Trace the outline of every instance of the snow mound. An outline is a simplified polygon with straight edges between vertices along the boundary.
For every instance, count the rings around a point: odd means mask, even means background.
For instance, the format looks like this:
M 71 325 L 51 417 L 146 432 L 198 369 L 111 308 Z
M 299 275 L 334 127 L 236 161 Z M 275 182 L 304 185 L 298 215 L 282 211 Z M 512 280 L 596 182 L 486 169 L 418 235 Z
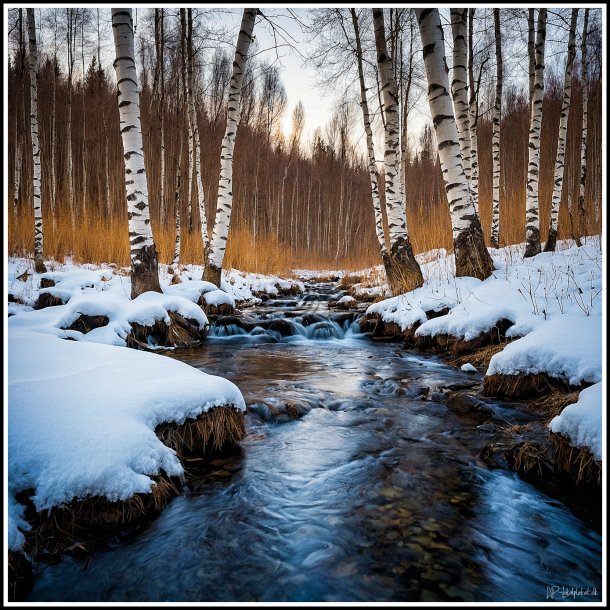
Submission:
M 562 434 L 570 437 L 572 446 L 581 447 L 588 447 L 596 460 L 602 461 L 602 407 L 603 403 L 602 392 L 602 382 L 596 384 L 580 392 L 577 403 L 569 405 L 557 416 L 550 422 L 549 427 L 552 432 Z
M 234 298 L 222 290 L 217 289 L 209 292 L 207 292 L 203 295 L 206 305 L 218 307 L 221 305 L 228 305 L 235 309 L 235 302 Z
M 156 426 L 164 422 L 182 423 L 188 418 L 194 418 L 214 407 L 232 405 L 243 411 L 246 405 L 239 389 L 229 380 L 207 374 L 176 360 L 156 354 L 95 343 L 64 341 L 47 325 L 52 316 L 44 311 L 9 318 L 8 421 L 8 472 L 10 504 L 18 492 L 30 488 L 36 489 L 32 500 L 39 511 L 73 499 L 100 495 L 111 501 L 128 499 L 133 493 L 149 492 L 153 483 L 152 477 L 163 471 L 171 476 L 182 476 L 183 469 L 174 451 L 163 444 L 154 432 Z M 19 549 L 23 540 L 18 528 L 24 528 L 18 505 L 10 509 L 9 532 L 10 548 Z
M 68 329 L 82 316 L 107 316 L 108 324 L 84 334 L 77 331 L 68 331 L 62 336 L 80 340 L 122 346 L 126 345 L 125 339 L 132 329 L 132 323 L 144 326 L 153 326 L 157 320 L 170 324 L 169 312 L 174 312 L 186 319 L 193 320 L 201 330 L 208 325 L 208 319 L 200 307 L 183 297 L 151 292 L 145 292 L 132 301 L 122 292 L 114 291 L 106 293 L 97 293 L 93 299 L 91 295 L 77 295 L 72 297 L 67 305 L 54 308 L 62 313 L 53 326 L 62 329 Z
M 567 314 L 546 322 L 524 337 L 509 344 L 500 352 L 492 357 L 486 375 L 500 374 L 512 375 L 545 373 L 551 377 L 567 381 L 570 385 L 577 386 L 583 383 L 596 383 L 601 381 L 602 373 L 601 365 L 602 355 L 601 315 L 586 316 L 575 314 Z

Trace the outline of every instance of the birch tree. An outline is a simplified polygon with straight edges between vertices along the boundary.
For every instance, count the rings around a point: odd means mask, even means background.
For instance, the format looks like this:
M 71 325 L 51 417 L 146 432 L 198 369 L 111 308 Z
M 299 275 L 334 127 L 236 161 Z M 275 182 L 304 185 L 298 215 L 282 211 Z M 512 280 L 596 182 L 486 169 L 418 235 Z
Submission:
M 384 160 L 385 194 L 390 246 L 390 272 L 387 279 L 394 295 L 413 290 L 423 284 L 423 276 L 419 265 L 415 258 L 408 234 L 405 207 L 400 195 L 399 132 L 398 103 L 396 86 L 393 74 L 393 61 L 387 50 L 383 8 L 372 8 L 374 24 L 377 59 L 383 102 L 383 113 L 385 117 L 385 145 Z
M 175 182 L 175 195 L 174 200 L 175 222 L 175 233 L 174 254 L 170 269 L 175 273 L 179 267 L 181 244 L 181 224 L 180 203 L 182 187 L 181 182 L 181 168 L 183 156 L 182 151 L 184 147 L 180 146 L 180 155 L 178 161 Z
M 463 165 L 466 178 L 470 189 L 471 173 L 471 144 L 469 118 L 467 58 L 467 8 L 451 8 L 450 11 L 453 40 L 453 78 L 451 84 L 452 95 Z
M 248 53 L 253 38 L 252 33 L 256 17 L 259 12 L 257 8 L 245 8 L 238 37 L 229 89 L 229 94 L 227 106 L 227 123 L 221 149 L 221 164 L 219 181 L 217 206 L 214 226 L 207 257 L 207 263 L 204 269 L 203 279 L 211 282 L 220 287 L 221 283 L 222 267 L 227 243 L 233 199 L 232 178 L 234 145 L 238 124 L 242 83 L 245 71 Z
M 160 130 L 160 211 L 161 225 L 165 225 L 165 121 L 165 80 L 164 57 L 165 35 L 165 9 L 161 8 L 155 8 L 155 40 L 157 76 L 160 83 L 160 93 L 158 102 L 157 113 Z
M 192 172 L 193 148 L 192 127 L 189 119 L 188 72 L 187 28 L 186 9 L 181 7 L 180 11 L 181 29 L 181 48 L 182 72 L 183 113 L 188 135 L 188 156 L 186 165 L 185 178 L 184 182 L 186 187 L 185 192 L 186 197 L 187 219 L 187 230 L 190 235 L 192 228 Z
M 138 80 L 135 62 L 133 22 L 131 9 L 112 8 L 112 24 L 116 57 L 114 64 L 117 79 L 120 126 L 124 155 L 126 195 L 128 211 L 131 267 L 131 295 L 132 299 L 147 291 L 161 292 L 158 275 L 158 266 L 156 249 L 151 228 L 149 213 L 147 179 L 145 169 L 140 114 L 140 106 Z
M 568 51 L 564 79 L 562 107 L 559 126 L 558 143 L 554 175 L 554 180 L 548 237 L 544 252 L 555 251 L 556 245 L 559 213 L 563 182 L 566 141 L 571 98 L 572 70 L 575 57 L 575 36 L 578 13 L 578 9 L 572 9 L 568 45 Z M 570 208 L 569 213 L 572 220 L 572 212 Z
M 540 237 L 539 208 L 539 183 L 541 130 L 544 89 L 544 59 L 546 30 L 547 8 L 540 8 L 538 15 L 535 51 L 536 60 L 534 88 L 531 109 L 529 137 L 529 150 L 528 171 L 526 191 L 526 242 L 525 257 L 533 257 L 541 252 Z
M 458 135 L 449 89 L 448 69 L 446 62 L 443 33 L 438 9 L 415 9 L 418 18 L 428 85 L 428 97 L 437 143 L 438 152 L 451 216 L 456 272 L 456 276 L 471 276 L 484 279 L 490 276 L 493 270 L 493 262 L 485 245 L 480 222 L 470 195 L 462 161 Z
M 390 276 L 390 260 L 387 249 L 384 232 L 382 210 L 379 194 L 377 164 L 375 158 L 373 136 L 364 76 L 363 63 L 363 55 L 360 34 L 359 21 L 355 8 L 350 8 L 356 46 L 356 54 L 360 88 L 361 100 L 360 105 L 362 110 L 364 127 L 366 135 L 368 158 L 368 167 L 371 186 L 371 191 L 375 223 L 375 230 L 383 263 L 388 277 Z
M 19 50 L 17 55 L 18 59 L 19 89 L 19 93 L 18 102 L 15 114 L 16 119 L 15 126 L 15 167 L 14 180 L 13 213 L 16 218 L 18 213 L 19 194 L 21 183 L 23 146 L 23 142 L 25 129 L 25 122 L 22 116 L 25 111 L 24 83 L 25 79 L 25 61 L 26 55 L 25 51 L 24 32 L 23 9 L 19 8 Z
M 503 76 L 503 69 L 501 35 L 500 12 L 500 8 L 494 8 L 494 21 L 495 43 L 496 65 L 496 80 L 495 97 L 492 122 L 493 123 L 492 146 L 492 161 L 493 165 L 492 174 L 492 211 L 491 234 L 490 242 L 492 247 L 499 248 L 500 206 L 500 138 L 502 106 Z
M 478 85 L 475 81 L 474 76 L 473 27 L 475 9 L 468 9 L 468 59 L 469 91 L 470 95 L 469 104 L 469 122 L 470 144 L 470 192 L 475 209 L 478 215 L 478 184 L 479 180 L 478 159 L 478 138 L 477 134 L 478 120 Z
M 29 41 L 30 102 L 30 124 L 33 164 L 33 200 L 34 222 L 34 255 L 35 271 L 42 274 L 47 270 L 44 264 L 43 251 L 43 226 L 41 196 L 41 173 L 40 148 L 38 130 L 38 96 L 37 92 L 38 82 L 38 58 L 34 9 L 28 7 L 27 14 Z
M 192 35 L 192 9 L 188 7 L 187 50 L 187 99 L 190 127 L 189 132 L 192 140 L 192 144 L 189 148 L 190 153 L 194 153 L 194 166 L 198 197 L 198 207 L 200 222 L 200 228 L 203 246 L 204 256 L 204 266 L 205 264 L 205 254 L 208 249 L 208 235 L 206 214 L 205 207 L 205 198 L 202 181 L 201 171 L 200 152 L 199 131 L 194 100 L 193 54 Z
M 580 237 L 584 230 L 586 234 L 585 219 L 585 208 L 584 204 L 587 169 L 587 150 L 588 116 L 588 77 L 587 44 L 587 36 L 589 11 L 586 7 L 584 14 L 583 32 L 582 36 L 581 51 L 582 87 L 582 124 L 580 170 L 580 179 L 578 203 L 578 229 L 575 236 L 576 242 L 580 247 Z
M 535 80 L 536 59 L 535 58 L 535 9 L 531 8 L 528 11 L 528 73 L 529 81 L 528 79 L 529 102 L 531 107 L 533 99 Z

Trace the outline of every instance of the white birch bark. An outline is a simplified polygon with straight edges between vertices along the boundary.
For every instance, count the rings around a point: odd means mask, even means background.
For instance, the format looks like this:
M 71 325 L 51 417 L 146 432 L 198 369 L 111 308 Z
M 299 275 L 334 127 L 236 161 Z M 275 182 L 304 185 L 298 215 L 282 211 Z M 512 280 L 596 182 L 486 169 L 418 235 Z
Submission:
M 526 242 L 525 257 L 530 257 L 539 254 L 541 250 L 540 239 L 539 208 L 539 196 L 540 145 L 544 88 L 544 61 L 547 9 L 541 8 L 538 15 L 536 42 L 536 61 L 534 89 L 531 110 L 529 137 L 529 151 L 526 204 Z
M 453 40 L 453 79 L 451 83 L 451 89 L 464 171 L 470 188 L 471 174 L 471 147 L 469 117 L 468 89 L 467 54 L 467 9 L 463 8 L 455 9 L 450 9 Z
M 198 197 L 198 206 L 200 225 L 204 256 L 204 267 L 205 265 L 205 254 L 208 249 L 208 241 L 209 243 L 205 205 L 205 196 L 203 188 L 201 172 L 200 152 L 199 131 L 194 98 L 193 58 L 192 43 L 192 9 L 188 8 L 188 15 L 187 67 L 188 82 L 187 89 L 187 98 L 189 117 L 189 131 L 191 138 L 191 144 L 189 148 L 190 153 L 194 154 L 194 163 L 195 175 Z
M 585 214 L 585 192 L 587 168 L 588 104 L 588 71 L 587 48 L 587 37 L 589 9 L 585 8 L 581 49 L 582 79 L 582 124 L 581 147 L 580 172 L 580 179 L 578 203 L 578 228 L 575 237 L 578 246 L 580 244 L 580 236 L 587 233 L 585 223 L 586 219 Z
M 398 103 L 392 59 L 387 50 L 383 8 L 372 8 L 374 25 L 378 67 L 383 98 L 383 113 L 385 117 L 385 147 L 384 156 L 385 194 L 390 246 L 391 272 L 388 278 L 391 290 L 395 294 L 410 291 L 423 284 L 423 277 L 419 265 L 414 256 L 408 233 L 405 207 L 400 194 L 399 132 Z
M 21 183 L 22 163 L 22 156 L 23 152 L 22 147 L 23 132 L 25 131 L 25 122 L 22 118 L 22 112 L 25 112 L 24 80 L 25 64 L 25 56 L 23 9 L 19 8 L 19 50 L 18 54 L 19 62 L 19 87 L 18 100 L 15 115 L 15 166 L 14 181 L 13 212 L 16 217 L 18 213 L 19 193 Z
M 246 65 L 248 51 L 253 38 L 252 34 L 256 16 L 258 12 L 258 8 L 245 8 L 238 37 L 232 73 L 229 88 L 229 94 L 227 106 L 227 123 L 221 150 L 221 164 L 218 191 L 218 198 L 216 214 L 213 231 L 208 253 L 207 263 L 203 275 L 203 279 L 211 282 L 220 287 L 222 268 L 229 230 L 233 199 L 232 184 L 233 156 L 236 133 L 238 126 L 241 91 Z
M 491 237 L 490 242 L 492 247 L 499 248 L 500 208 L 500 138 L 502 106 L 503 72 L 500 15 L 500 8 L 494 8 L 495 53 L 496 55 L 496 83 L 495 98 L 492 121 L 493 125 L 492 142 L 492 208 Z
M 531 106 L 533 99 L 535 80 L 535 69 L 536 65 L 535 54 L 535 9 L 531 8 L 528 11 L 528 74 L 529 78 L 528 83 L 530 110 L 531 112 Z
M 22 154 L 21 139 L 18 135 L 16 139 L 15 156 L 15 162 L 14 185 L 13 208 L 13 212 L 16 217 L 18 213 L 19 190 L 20 188 L 21 176 L 21 158 Z
M 30 100 L 30 123 L 33 163 L 33 200 L 34 222 L 34 259 L 36 272 L 41 273 L 46 271 L 43 255 L 43 226 L 41 196 L 41 173 L 40 150 L 38 130 L 38 99 L 37 95 L 38 75 L 38 58 L 34 9 L 28 7 L 27 14 L 29 41 Z
M 568 45 L 568 51 L 564 78 L 563 97 L 558 136 L 558 143 L 554 175 L 554 185 L 553 189 L 548 237 L 544 251 L 555 251 L 558 227 L 558 221 L 563 182 L 566 140 L 571 99 L 572 68 L 575 57 L 575 36 L 578 13 L 578 9 L 572 9 Z
M 181 244 L 181 220 L 180 209 L 181 187 L 181 167 L 183 155 L 182 154 L 182 146 L 176 173 L 174 206 L 175 214 L 175 235 L 174 254 L 170 269 L 175 273 L 179 267 Z
M 147 185 L 140 118 L 139 92 L 134 52 L 134 39 L 131 9 L 112 8 L 112 23 L 116 57 L 114 64 L 117 79 L 120 126 L 124 153 L 126 194 L 128 210 L 131 268 L 131 299 L 135 298 L 143 292 L 151 290 L 161 292 L 158 276 L 157 256 L 150 223 Z
M 468 57 L 469 91 L 470 95 L 469 106 L 469 123 L 470 145 L 470 179 L 469 184 L 470 192 L 475 209 L 478 215 L 478 184 L 479 180 L 478 163 L 478 138 L 477 134 L 478 120 L 478 88 L 475 83 L 474 76 L 473 43 L 473 22 L 475 9 L 468 9 L 468 16 L 469 20 L 468 31 Z
M 181 30 L 182 83 L 183 99 L 183 106 L 184 120 L 187 128 L 188 156 L 186 162 L 185 180 L 184 178 L 187 215 L 187 232 L 190 234 L 192 230 L 192 197 L 193 147 L 192 129 L 189 117 L 189 83 L 188 72 L 187 25 L 186 13 L 187 9 L 180 8 Z
M 362 59 L 362 50 L 359 29 L 358 17 L 354 8 L 350 9 L 354 29 L 357 54 L 357 60 L 361 98 L 361 106 L 366 137 L 368 157 L 368 166 L 371 185 L 371 191 L 374 214 L 376 235 L 378 241 L 383 262 L 386 268 L 389 263 L 389 259 L 385 239 L 381 203 L 379 195 L 378 178 L 377 167 L 375 159 L 373 136 L 365 84 Z
M 448 70 L 446 62 L 443 33 L 438 9 L 414 9 L 418 18 L 428 85 L 428 97 L 437 143 L 438 151 L 451 217 L 456 270 L 456 276 L 473 276 L 483 280 L 493 272 L 493 262 L 486 248 L 478 216 L 470 196 L 467 182 L 463 167 L 456 123 L 449 88 Z

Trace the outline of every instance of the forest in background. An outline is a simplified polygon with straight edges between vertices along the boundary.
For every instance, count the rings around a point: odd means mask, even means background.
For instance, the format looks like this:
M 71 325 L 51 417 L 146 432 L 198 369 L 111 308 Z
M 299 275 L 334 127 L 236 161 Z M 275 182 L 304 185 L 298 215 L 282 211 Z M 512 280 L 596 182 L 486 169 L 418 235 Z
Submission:
M 355 134 L 359 121 L 357 100 L 348 95 L 338 104 L 329 124 L 306 142 L 302 135 L 308 109 L 298 105 L 292 117 L 292 134 L 284 136 L 280 127 L 286 108 L 286 94 L 277 65 L 256 59 L 249 63 L 244 86 L 234 162 L 234 206 L 226 265 L 264 272 L 286 272 L 291 266 L 362 267 L 379 263 L 366 157 Z M 95 9 L 72 9 L 73 74 L 69 75 L 59 53 L 66 53 L 65 44 L 41 46 L 39 58 L 39 128 L 42 163 L 42 201 L 45 224 L 45 256 L 60 259 L 67 254 L 88 262 L 115 262 L 124 266 L 129 260 L 123 160 L 115 80 L 111 66 L 104 66 L 95 39 Z M 164 100 L 160 103 L 156 51 L 144 37 L 139 37 L 141 112 L 151 220 L 161 263 L 172 261 L 175 232 L 174 203 L 177 166 L 181 155 L 187 155 L 187 132 L 180 80 L 181 66 L 180 24 L 173 11 L 167 9 L 163 64 Z M 32 161 L 29 151 L 29 78 L 26 55 L 27 33 L 20 34 L 18 9 L 13 9 L 8 81 L 8 195 L 9 253 L 20 254 L 32 251 L 33 214 L 31 205 Z M 405 167 L 406 211 L 414 251 L 442 247 L 452 249 L 451 222 L 431 122 L 410 137 Z M 501 129 L 501 163 L 500 246 L 523 241 L 528 151 L 529 107 L 526 89 L 513 86 L 505 88 Z M 202 179 L 208 219 L 214 219 L 231 54 L 220 46 L 195 58 L 195 104 L 201 144 Z M 547 66 L 545 76 L 539 197 L 542 240 L 548 228 L 562 94 L 562 66 Z M 596 222 L 593 203 L 601 201 L 602 166 L 601 55 L 592 54 L 594 63 L 589 76 L 586 223 L 580 234 L 599 233 L 601 221 Z M 482 98 L 478 128 L 480 181 L 480 215 L 486 242 L 490 233 L 492 193 L 491 116 L 489 99 Z M 564 184 L 558 237 L 571 236 L 566 201 L 578 201 L 581 126 L 578 119 L 568 123 Z M 196 185 L 192 179 L 191 211 L 189 215 L 188 188 L 181 189 L 182 263 L 201 263 L 203 253 L 196 200 Z M 582 83 L 578 66 L 573 71 L 571 116 L 580 117 Z M 165 125 L 165 186 L 161 199 L 160 113 Z M 68 109 L 70 96 L 73 196 L 70 203 L 68 135 Z M 58 12 L 57 37 L 66 37 L 68 22 L 65 9 Z M 155 23 L 151 8 L 148 19 L 142 10 L 141 31 Z M 396 36 L 417 35 L 397 27 Z M 42 28 L 54 28 L 47 18 Z M 493 92 L 492 72 L 488 89 Z

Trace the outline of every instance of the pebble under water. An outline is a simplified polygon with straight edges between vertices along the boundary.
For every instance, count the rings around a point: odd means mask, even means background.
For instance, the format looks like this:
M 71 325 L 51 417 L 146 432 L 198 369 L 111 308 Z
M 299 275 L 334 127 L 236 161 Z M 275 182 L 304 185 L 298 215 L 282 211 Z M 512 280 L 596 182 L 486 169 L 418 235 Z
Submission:
M 205 371 L 227 377 L 240 387 L 248 404 L 247 433 L 238 454 L 211 459 L 152 523 L 132 535 L 120 537 L 85 559 L 67 556 L 57 565 L 36 564 L 37 580 L 27 601 L 367 602 L 448 601 L 601 601 L 601 536 L 558 500 L 550 498 L 509 471 L 491 470 L 477 457 L 498 422 L 523 422 L 527 416 L 507 403 L 490 401 L 472 413 L 457 413 L 446 406 L 447 387 L 468 387 L 482 376 L 463 372 L 437 358 L 404 350 L 398 343 L 375 342 L 358 333 L 351 316 L 328 318 L 327 300 L 338 296 L 331 285 L 312 286 L 306 299 L 267 302 L 246 327 L 228 324 L 215 328 L 204 347 L 174 352 L 173 356 Z

